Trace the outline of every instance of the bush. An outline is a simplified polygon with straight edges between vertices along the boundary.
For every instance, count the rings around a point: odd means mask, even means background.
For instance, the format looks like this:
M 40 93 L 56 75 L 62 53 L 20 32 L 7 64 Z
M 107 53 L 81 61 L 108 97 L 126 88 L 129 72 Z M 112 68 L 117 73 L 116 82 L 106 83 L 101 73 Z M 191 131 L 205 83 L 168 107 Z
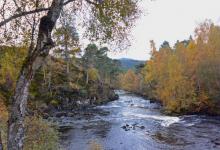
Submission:
M 90 68 L 88 71 L 89 80 L 93 81 L 97 81 L 99 79 L 99 75 L 98 70 L 94 68 Z
M 58 149 L 58 131 L 54 128 L 52 127 L 50 123 L 46 121 L 39 117 L 33 116 L 31 117 L 27 117 L 25 121 L 26 131 L 25 136 L 26 134 L 24 146 L 24 150 L 54 150 Z M 7 127 L 8 113 L 7 108 L 5 105 L 4 101 L 0 95 L 0 129 L 2 141 L 4 149 L 7 149 Z
M 25 139 L 24 148 L 26 150 L 54 150 L 58 149 L 58 131 L 52 127 L 50 123 L 46 121 L 41 118 L 34 116 L 32 117 L 27 117 L 25 121 L 26 125 L 26 135 Z
M 59 106 L 59 101 L 57 100 L 54 100 L 50 101 L 50 104 L 54 106 L 55 107 Z
M 7 139 L 7 126 L 8 114 L 7 107 L 5 105 L 5 99 L 0 93 L 0 133 L 2 134 L 0 134 L 2 141 L 2 143 L 5 149 L 6 149 Z

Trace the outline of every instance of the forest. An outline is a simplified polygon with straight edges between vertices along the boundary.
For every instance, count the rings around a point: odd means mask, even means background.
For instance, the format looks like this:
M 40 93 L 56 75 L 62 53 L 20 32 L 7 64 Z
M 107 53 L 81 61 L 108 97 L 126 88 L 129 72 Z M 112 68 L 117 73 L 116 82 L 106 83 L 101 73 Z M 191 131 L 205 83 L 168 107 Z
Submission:
M 24 144 L 24 149 L 56 149 L 58 141 L 58 133 L 55 128 L 54 129 L 50 123 L 44 120 L 58 112 L 78 109 L 89 106 L 96 105 L 112 100 L 118 99 L 113 90 L 113 84 L 115 84 L 117 76 L 121 71 L 119 61 L 109 58 L 106 53 L 109 49 L 106 47 L 99 48 L 94 44 L 89 44 L 85 49 L 83 55 L 79 58 L 75 57 L 77 52 L 78 54 L 80 49 L 74 49 L 68 52 L 68 54 L 64 54 L 62 49 L 56 49 L 53 55 L 48 56 L 45 64 L 37 71 L 30 88 L 28 107 L 28 115 L 25 120 L 27 128 L 27 137 Z M 27 47 L 13 47 L 1 46 L 1 55 L 0 59 L 1 65 L 0 72 L 1 82 L 0 86 L 1 114 L 1 129 L 3 129 L 2 135 L 3 139 L 3 143 L 6 143 L 6 135 L 8 115 L 7 107 L 11 104 L 10 99 L 16 84 L 16 81 L 27 53 Z M 32 133 L 38 133 L 38 136 L 32 138 Z M 37 143 L 41 143 L 41 146 Z M 47 138 L 50 139 L 48 142 Z
M 134 92 L 145 96 L 151 99 L 156 100 L 162 103 L 166 113 L 175 114 L 195 114 L 197 113 L 202 114 L 219 115 L 220 111 L 219 91 L 220 85 L 219 87 L 220 80 L 219 76 L 220 62 L 219 58 L 220 54 L 220 27 L 215 25 L 209 20 L 207 20 L 195 29 L 195 38 L 190 37 L 189 39 L 182 41 L 177 41 L 172 48 L 167 41 L 164 41 L 158 50 L 156 49 L 154 41 L 150 41 L 151 47 L 151 58 L 142 65 L 138 65 L 135 70 L 129 70 L 124 74 L 120 74 L 121 87 L 126 90 Z
M 177 40 L 173 47 L 165 40 L 158 49 L 154 40 L 149 41 L 151 49 L 150 58 L 142 61 L 133 59 L 123 58 L 116 59 L 109 56 L 110 52 L 118 52 L 128 49 L 131 43 L 130 34 L 137 21 L 143 14 L 138 0 L 47 0 L 0 0 L 0 150 L 59 150 L 68 149 L 85 150 L 124 149 L 139 150 L 150 149 L 154 150 L 161 149 L 184 149 L 201 148 L 196 142 L 204 143 L 203 149 L 210 149 L 210 144 L 214 150 L 220 148 L 220 135 L 212 132 L 219 132 L 219 121 L 220 109 L 220 26 L 207 19 L 197 26 L 192 36 L 185 40 Z M 188 136 L 188 132 L 196 133 L 194 137 Z M 197 134 L 197 129 L 201 129 L 201 138 Z M 206 133 L 209 126 L 214 126 L 210 132 Z M 198 120 L 199 124 L 193 123 Z M 205 143 L 210 138 L 208 144 Z

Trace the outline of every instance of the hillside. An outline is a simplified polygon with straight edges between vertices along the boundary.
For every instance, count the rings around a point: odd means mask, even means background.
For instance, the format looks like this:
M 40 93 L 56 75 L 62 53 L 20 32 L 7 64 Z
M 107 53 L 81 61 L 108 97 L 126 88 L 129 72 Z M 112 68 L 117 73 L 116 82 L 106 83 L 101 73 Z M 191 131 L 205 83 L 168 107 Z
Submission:
M 135 69 L 136 66 L 142 64 L 146 62 L 144 61 L 137 60 L 126 58 L 120 58 L 122 59 L 117 59 L 120 61 L 122 69 L 125 70 L 131 69 Z

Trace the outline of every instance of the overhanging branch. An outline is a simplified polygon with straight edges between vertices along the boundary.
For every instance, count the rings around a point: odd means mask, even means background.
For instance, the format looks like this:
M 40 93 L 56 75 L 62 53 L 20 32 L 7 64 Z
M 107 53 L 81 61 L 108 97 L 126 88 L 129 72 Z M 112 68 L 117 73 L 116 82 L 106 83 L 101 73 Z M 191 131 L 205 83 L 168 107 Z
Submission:
M 49 10 L 49 8 L 38 8 L 40 9 L 30 10 L 32 11 L 23 12 L 16 14 L 8 18 L 1 22 L 0 23 L 0 27 L 6 24 L 12 20 L 17 19 L 17 18 L 31 14 L 40 12 Z
M 9 18 L 6 19 L 0 22 L 0 27 L 4 25 L 13 20 L 23 16 L 29 15 L 35 13 L 44 12 L 42 11 L 47 11 L 51 8 L 39 8 L 37 9 L 28 11 L 22 12 L 19 13 L 9 17 Z M 76 1 L 74 0 L 67 0 L 67 1 L 62 4 L 65 5 L 66 5 L 71 2 Z
M 96 6 L 98 5 L 98 4 L 89 0 L 85 0 L 87 3 L 92 4 Z

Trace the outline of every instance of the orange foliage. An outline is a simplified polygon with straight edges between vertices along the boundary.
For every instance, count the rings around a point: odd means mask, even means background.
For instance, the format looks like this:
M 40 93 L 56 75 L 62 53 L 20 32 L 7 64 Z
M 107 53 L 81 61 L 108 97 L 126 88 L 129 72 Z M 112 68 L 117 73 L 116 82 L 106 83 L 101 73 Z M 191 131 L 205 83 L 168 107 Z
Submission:
M 129 91 L 137 92 L 139 89 L 139 87 L 140 81 L 138 77 L 134 72 L 133 70 L 129 70 L 124 74 L 120 74 L 119 78 L 120 84 L 122 89 Z
M 196 40 L 191 39 L 179 42 L 179 40 L 172 49 L 169 45 L 162 45 L 159 51 L 155 50 L 154 42 L 151 41 L 152 52 L 151 54 L 152 56 L 143 69 L 144 73 L 144 79 L 146 86 L 150 87 L 148 90 L 153 97 L 162 101 L 166 109 L 172 112 L 182 113 L 193 112 L 197 112 L 220 113 L 217 111 L 220 107 L 220 93 L 219 95 L 220 87 L 220 27 L 214 25 L 208 21 L 204 22 L 206 23 L 200 25 L 196 30 Z

